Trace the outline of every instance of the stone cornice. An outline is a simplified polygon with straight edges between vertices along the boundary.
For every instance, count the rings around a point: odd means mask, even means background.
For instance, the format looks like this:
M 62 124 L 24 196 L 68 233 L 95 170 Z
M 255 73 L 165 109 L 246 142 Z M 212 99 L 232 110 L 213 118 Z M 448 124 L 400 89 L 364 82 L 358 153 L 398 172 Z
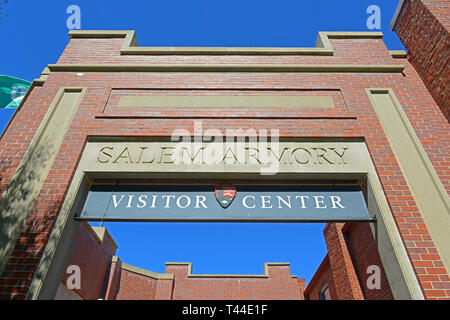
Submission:
M 354 65 L 328 64 L 324 65 L 314 64 L 309 65 L 289 64 L 51 64 L 47 66 L 51 72 L 286 72 L 309 73 L 402 73 L 404 69 L 403 65 L 394 64 L 390 65 Z
M 393 58 L 406 58 L 407 56 L 407 52 L 404 50 L 391 50 L 389 51 Z

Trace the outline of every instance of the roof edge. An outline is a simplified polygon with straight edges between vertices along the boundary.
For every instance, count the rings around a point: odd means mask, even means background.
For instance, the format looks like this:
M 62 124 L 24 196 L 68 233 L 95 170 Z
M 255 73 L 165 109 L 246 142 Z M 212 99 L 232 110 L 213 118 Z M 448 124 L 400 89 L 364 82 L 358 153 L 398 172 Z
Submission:
M 121 51 L 122 55 L 333 55 L 334 51 L 329 40 L 330 39 L 376 38 L 383 38 L 383 32 L 369 32 L 365 31 L 361 32 L 335 32 L 319 32 L 315 47 L 138 47 L 135 30 L 72 30 L 68 33 L 70 38 L 125 38 Z
M 124 263 L 122 263 L 121 268 L 124 270 L 135 273 L 139 274 L 156 279 L 163 280 L 169 280 L 174 279 L 174 275 L 169 273 L 157 273 L 144 269 L 134 266 Z
M 393 30 L 397 21 L 399 15 L 404 3 L 404 0 L 399 0 L 399 2 L 397 6 L 396 10 L 392 19 L 390 25 L 391 30 Z
M 304 294 L 305 296 L 310 294 L 312 290 L 312 289 L 317 283 L 322 275 L 322 273 L 326 267 L 329 263 L 329 259 L 328 252 L 325 257 L 323 259 L 319 266 L 316 270 L 313 276 L 306 287 L 304 291 Z
M 207 65 L 199 64 L 49 64 L 48 69 L 52 72 L 121 72 L 125 71 L 134 72 L 310 72 L 355 73 L 359 72 L 368 73 L 401 73 L 405 69 L 404 65 L 395 64 L 383 65 L 335 65 L 327 64 L 323 65 L 311 64 L 307 65 L 289 64 L 205 64 Z
M 165 265 L 182 265 L 188 267 L 188 278 L 203 278 L 207 277 L 214 278 L 269 278 L 268 269 L 269 266 L 290 266 L 290 263 L 284 262 L 268 262 L 264 263 L 264 274 L 192 274 L 192 262 L 166 262 Z M 290 278 L 298 278 L 298 275 L 290 275 Z

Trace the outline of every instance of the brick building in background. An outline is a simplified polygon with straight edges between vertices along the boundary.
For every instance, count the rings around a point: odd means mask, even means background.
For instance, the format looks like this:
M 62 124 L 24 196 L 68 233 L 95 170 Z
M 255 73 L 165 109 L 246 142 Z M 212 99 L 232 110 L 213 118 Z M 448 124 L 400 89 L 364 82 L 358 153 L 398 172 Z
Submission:
M 225 297 L 251 298 L 263 293 L 269 298 L 400 299 L 450 299 L 449 263 L 450 259 L 449 235 L 450 146 L 448 116 L 448 20 L 448 1 L 405 1 L 401 4 L 394 27 L 404 41 L 409 53 L 387 50 L 380 32 L 320 32 L 315 48 L 172 48 L 138 47 L 134 31 L 70 31 L 70 41 L 56 64 L 49 65 L 33 83 L 0 140 L 0 299 L 53 299 L 56 294 L 71 295 L 60 284 L 71 258 L 90 266 L 90 260 L 76 260 L 80 249 L 95 260 L 96 269 L 86 275 L 89 282 L 77 294 L 85 298 L 132 298 L 120 289 L 137 285 L 148 298 L 168 298 L 168 286 L 173 289 L 171 298 L 221 298 L 201 291 L 228 287 Z M 247 284 L 262 286 L 260 292 L 242 291 L 227 285 L 244 279 L 199 276 L 191 273 L 190 264 L 168 264 L 166 274 L 157 274 L 126 265 L 113 256 L 117 246 L 104 229 L 90 229 L 78 220 L 88 196 L 96 186 L 126 186 L 134 183 L 145 187 L 170 183 L 217 183 L 229 180 L 258 186 L 287 185 L 357 188 L 364 197 L 372 223 L 355 223 L 349 219 L 337 222 L 331 218 L 324 232 L 328 253 L 308 287 L 290 274 L 288 265 L 267 265 L 264 278 L 244 277 Z M 204 130 L 278 130 L 280 143 L 293 153 L 286 159 L 281 153 L 269 159 L 279 167 L 275 175 L 261 175 L 263 165 L 259 163 L 178 164 L 169 156 L 176 143 L 169 139 L 180 128 L 196 136 L 198 120 Z M 368 289 L 368 267 L 380 267 L 381 289 Z M 418 29 L 429 35 L 425 51 L 419 41 L 428 38 L 411 36 Z M 148 150 L 163 150 L 159 158 L 148 158 Z M 247 147 L 253 158 L 259 161 L 254 148 Z M 79 234 L 84 240 L 73 244 Z M 334 161 L 326 152 L 340 158 Z
M 92 227 L 84 221 L 80 227 L 74 242 L 74 246 L 65 269 L 70 271 L 70 266 L 79 266 L 82 275 L 79 289 L 69 289 L 68 278 L 73 271 L 63 274 L 55 299 L 118 300 L 198 300 L 256 300 L 312 300 L 325 299 L 362 300 L 393 299 L 385 272 L 381 270 L 382 282 L 380 290 L 366 290 L 367 275 L 365 271 L 369 265 L 382 265 L 374 239 L 366 235 L 371 233 L 366 224 L 328 224 L 324 231 L 325 239 L 329 252 L 306 288 L 304 279 L 290 274 L 289 263 L 265 263 L 263 275 L 210 275 L 192 274 L 192 263 L 174 262 L 166 263 L 166 273 L 157 273 L 124 263 L 115 254 L 117 246 L 105 227 Z M 322 296 L 324 287 L 330 289 L 326 296 Z
M 68 274 L 64 274 L 55 299 L 86 299 L 93 300 L 97 299 L 114 300 L 189 300 L 222 299 L 265 300 L 269 299 L 294 300 L 303 300 L 303 292 L 305 288 L 305 279 L 290 274 L 289 263 L 265 263 L 263 275 L 208 275 L 192 274 L 192 263 L 166 262 L 166 273 L 157 273 L 123 263 L 120 258 L 114 255 L 117 247 L 114 241 L 105 228 L 90 226 L 86 223 L 82 223 L 74 242 L 74 248 L 66 266 L 75 265 L 79 266 L 82 274 L 80 289 L 69 290 L 67 284 Z

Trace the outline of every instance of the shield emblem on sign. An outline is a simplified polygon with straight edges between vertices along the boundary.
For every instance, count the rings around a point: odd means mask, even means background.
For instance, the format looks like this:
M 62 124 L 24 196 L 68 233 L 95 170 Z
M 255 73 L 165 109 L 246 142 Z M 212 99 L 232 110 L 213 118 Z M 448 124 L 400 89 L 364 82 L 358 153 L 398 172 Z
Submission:
M 236 188 L 230 184 L 221 184 L 215 188 L 215 192 L 216 198 L 220 204 L 223 208 L 227 208 L 232 202 L 235 197 L 236 193 Z

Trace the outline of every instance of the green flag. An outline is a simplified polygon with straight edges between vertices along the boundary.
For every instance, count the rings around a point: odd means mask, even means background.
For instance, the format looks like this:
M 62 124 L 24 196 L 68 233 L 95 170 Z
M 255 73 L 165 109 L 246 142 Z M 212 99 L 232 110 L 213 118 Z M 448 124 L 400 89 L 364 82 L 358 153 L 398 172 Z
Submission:
M 29 88 L 31 83 L 25 80 L 3 75 L 0 75 L 0 108 L 16 109 Z

